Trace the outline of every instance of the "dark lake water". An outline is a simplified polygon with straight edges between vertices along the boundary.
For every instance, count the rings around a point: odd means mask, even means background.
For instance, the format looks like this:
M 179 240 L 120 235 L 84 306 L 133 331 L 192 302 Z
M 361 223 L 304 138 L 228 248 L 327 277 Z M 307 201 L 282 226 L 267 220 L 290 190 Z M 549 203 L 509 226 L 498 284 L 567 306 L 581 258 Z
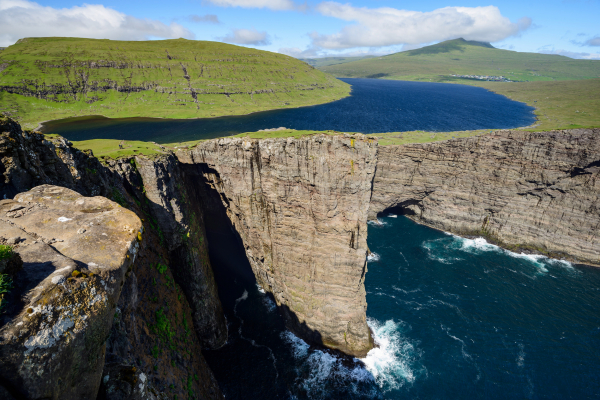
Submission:
M 59 120 L 46 123 L 41 130 L 45 133 L 58 133 L 70 140 L 76 141 L 101 138 L 152 141 L 160 143 L 170 143 L 212 138 L 271 128 L 284 127 L 300 130 L 333 130 L 345 132 L 375 133 L 418 130 L 437 131 L 447 131 L 512 128 L 531 125 L 535 120 L 533 108 L 484 89 L 464 85 L 368 79 L 341 79 L 352 85 L 352 95 L 341 100 L 316 106 L 260 112 L 247 115 L 187 120 L 140 118 L 111 119 L 103 117 L 83 117 Z
M 389 215 L 369 227 L 368 245 L 374 253 L 369 262 L 366 280 L 368 321 L 379 345 L 362 360 L 346 360 L 335 354 L 311 347 L 286 330 L 273 302 L 256 284 L 241 250 L 237 256 L 232 251 L 213 263 L 229 325 L 230 341 L 221 350 L 204 352 L 206 357 L 228 399 L 600 399 L 600 269 L 542 257 L 508 252 L 479 239 L 460 238 L 419 225 L 404 217 Z

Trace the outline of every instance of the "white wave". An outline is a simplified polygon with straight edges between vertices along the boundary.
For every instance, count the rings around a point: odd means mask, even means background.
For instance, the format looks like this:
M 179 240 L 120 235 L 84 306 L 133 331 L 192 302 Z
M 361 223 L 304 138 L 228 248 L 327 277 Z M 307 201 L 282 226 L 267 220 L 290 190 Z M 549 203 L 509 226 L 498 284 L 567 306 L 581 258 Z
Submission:
M 535 265 L 543 273 L 549 272 L 546 267 L 548 264 L 573 268 L 572 263 L 564 260 L 553 259 L 543 255 L 536 254 L 516 253 L 502 248 L 496 245 L 489 243 L 486 239 L 479 237 L 474 239 L 464 238 L 450 233 L 444 232 L 453 239 L 450 243 L 447 238 L 442 238 L 424 242 L 423 247 L 428 251 L 428 258 L 446 264 L 450 264 L 456 261 L 460 261 L 462 258 L 449 256 L 448 254 L 452 254 L 452 250 L 459 250 L 476 255 L 485 252 L 501 252 L 511 257 L 526 260 Z
M 368 223 L 369 224 L 374 226 L 381 227 L 389 224 L 386 224 L 388 223 L 379 219 L 375 219 L 377 220 L 369 220 Z
M 408 261 L 402 252 L 399 252 L 402 256 L 404 259 L 408 267 L 409 266 L 410 268 L 410 265 Z
M 517 364 L 521 369 L 524 365 L 524 362 L 526 354 L 524 351 L 524 346 L 523 344 L 519 344 L 519 349 L 520 349 L 516 360 Z
M 397 215 L 393 214 L 388 214 L 388 217 L 391 218 L 397 218 Z
M 420 358 L 420 353 L 413 343 L 401 335 L 401 324 L 388 319 L 384 324 L 368 317 L 368 324 L 372 329 L 377 347 L 369 351 L 366 357 L 362 359 L 367 369 L 373 376 L 378 386 L 384 393 L 393 390 L 397 390 L 405 384 L 414 382 L 416 378 L 416 373 L 413 365 L 418 362 L 418 358 Z
M 243 294 L 237 299 L 236 300 L 236 305 L 240 302 L 246 300 L 248 298 L 248 294 L 247 290 L 244 290 Z
M 376 253 L 374 253 L 372 252 L 368 254 L 367 259 L 368 262 L 375 262 L 380 260 L 380 256 Z
M 308 351 L 310 347 L 306 342 L 295 335 L 289 331 L 285 331 L 280 334 L 282 339 L 290 345 L 291 345 L 293 354 L 295 358 L 304 358 L 308 355 Z
M 258 290 L 261 294 L 261 298 L 262 302 L 265 306 L 266 307 L 268 312 L 272 312 L 276 309 L 277 305 L 276 304 L 270 297 L 264 289 L 257 283 L 256 285 Z
M 485 239 L 480 237 L 474 239 L 470 239 L 455 236 L 453 237 L 461 242 L 461 249 L 468 252 L 477 254 L 484 251 L 497 251 L 501 249 L 498 246 L 488 243 Z

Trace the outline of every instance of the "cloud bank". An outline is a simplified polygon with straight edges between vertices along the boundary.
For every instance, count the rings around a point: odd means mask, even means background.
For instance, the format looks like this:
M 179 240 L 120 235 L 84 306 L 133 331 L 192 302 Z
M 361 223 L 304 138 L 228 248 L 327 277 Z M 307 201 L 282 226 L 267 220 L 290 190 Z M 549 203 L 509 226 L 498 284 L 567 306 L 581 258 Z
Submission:
M 253 28 L 254 29 L 234 29 L 231 33 L 224 37 L 219 39 L 225 42 L 244 45 L 253 45 L 257 46 L 268 45 L 271 43 L 269 35 L 264 31 L 260 32 Z
M 575 52 L 567 50 L 561 49 L 546 49 L 542 48 L 537 51 L 542 54 L 546 54 L 559 55 L 575 59 L 599 60 L 600 60 L 600 53 Z
M 223 7 L 230 7 L 253 8 L 265 8 L 273 10 L 293 10 L 298 8 L 295 3 L 291 0 L 209 0 L 209 2 L 215 5 Z
M 196 15 L 190 15 L 189 18 L 192 22 L 199 23 L 208 23 L 219 24 L 221 23 L 216 15 L 211 14 L 207 14 L 202 16 Z
M 193 39 L 195 35 L 180 24 L 174 23 L 167 25 L 159 21 L 153 20 L 136 18 L 103 6 L 86 4 L 69 8 L 58 9 L 41 5 L 32 1 L 22 0 L 0 0 L 0 46 L 8 46 L 25 37 L 38 37 L 61 36 L 125 40 L 142 40 L 150 38 L 178 38 L 183 37 Z
M 373 9 L 364 7 L 356 7 L 331 1 L 318 4 L 316 10 L 323 15 L 356 23 L 344 27 L 340 32 L 329 35 L 322 35 L 315 32 L 310 35 L 313 46 L 328 49 L 344 49 L 358 47 L 376 47 L 403 44 L 420 44 L 446 40 L 461 37 L 468 40 L 495 42 L 519 34 L 530 27 L 532 22 L 530 18 L 525 17 L 514 23 L 502 15 L 496 6 L 476 7 L 447 7 L 428 12 L 409 11 L 386 7 Z
M 600 36 L 596 36 L 596 37 L 590 39 L 585 42 L 586 45 L 591 46 L 600 46 Z

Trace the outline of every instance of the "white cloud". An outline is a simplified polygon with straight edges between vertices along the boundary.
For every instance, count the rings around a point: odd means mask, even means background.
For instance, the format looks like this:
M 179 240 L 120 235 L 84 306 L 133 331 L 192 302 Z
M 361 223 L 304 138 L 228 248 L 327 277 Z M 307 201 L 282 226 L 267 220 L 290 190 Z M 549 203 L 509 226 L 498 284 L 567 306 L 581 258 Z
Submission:
M 207 0 L 212 4 L 223 7 L 230 7 L 253 8 L 265 8 L 273 10 L 293 10 L 298 8 L 292 0 Z
M 114 39 L 121 40 L 142 40 L 154 37 L 159 38 L 177 38 L 181 37 L 194 38 L 194 34 L 180 24 L 174 23 L 167 25 L 159 21 L 153 20 L 136 18 L 103 6 L 86 4 L 69 8 L 58 9 L 41 5 L 32 1 L 22 0 L 0 0 L 0 46 L 8 46 L 25 37 L 40 37 L 59 36 Z
M 361 47 L 387 46 L 401 44 L 415 45 L 457 38 L 461 37 L 468 40 L 495 42 L 518 34 L 531 26 L 532 20 L 525 17 L 515 23 L 502 15 L 496 6 L 476 7 L 447 7 L 428 12 L 409 11 L 386 7 L 373 9 L 365 7 L 358 8 L 351 5 L 328 1 L 319 4 L 315 9 L 323 15 L 357 23 L 346 26 L 339 32 L 331 35 L 310 34 L 314 46 L 330 49 L 339 49 Z
M 220 24 L 221 23 L 218 18 L 218 16 L 213 14 L 207 14 L 202 16 L 196 15 L 190 15 L 189 18 L 192 22 L 201 23 L 207 22 L 208 23 Z
M 591 46 L 600 46 L 600 36 L 596 36 L 596 37 L 590 39 L 585 42 L 586 45 Z
M 254 45 L 258 46 L 270 44 L 270 38 L 268 34 L 264 31 L 260 32 L 253 28 L 254 29 L 234 29 L 230 34 L 220 39 L 225 42 L 238 44 L 249 45 Z
M 559 55 L 571 58 L 578 59 L 600 60 L 600 53 L 575 52 L 567 50 L 561 49 L 550 49 L 542 47 L 542 48 L 538 49 L 538 53 L 546 54 Z

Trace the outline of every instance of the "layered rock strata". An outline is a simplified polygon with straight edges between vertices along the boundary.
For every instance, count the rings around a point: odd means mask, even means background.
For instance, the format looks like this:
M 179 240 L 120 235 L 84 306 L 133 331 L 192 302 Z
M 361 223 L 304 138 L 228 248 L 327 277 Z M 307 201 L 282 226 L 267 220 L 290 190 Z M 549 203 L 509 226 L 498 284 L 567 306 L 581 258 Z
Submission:
M 188 299 L 178 282 L 179 275 L 191 276 L 188 263 L 174 257 L 169 243 L 159 224 L 159 211 L 147 197 L 143 179 L 137 168 L 144 160 L 137 164 L 134 158 L 107 160 L 103 165 L 89 152 L 83 152 L 74 148 L 63 138 L 46 140 L 43 135 L 21 130 L 20 126 L 9 119 L 0 117 L 0 170 L 3 178 L 0 182 L 0 198 L 9 199 L 38 185 L 49 184 L 65 186 L 87 196 L 102 195 L 135 212 L 142 221 L 145 232 L 135 262 L 126 274 L 121 295 L 116 302 L 116 312 L 106 314 L 105 322 L 111 331 L 102 338 L 107 339 L 101 380 L 88 377 L 92 386 L 99 387 L 98 399 L 153 399 L 191 396 L 208 399 L 222 399 L 222 395 L 216 382 L 201 353 L 201 349 L 210 345 L 206 338 L 214 337 L 215 327 L 206 332 L 196 328 L 191 305 L 220 301 L 215 297 L 210 298 L 216 291 L 216 285 L 209 275 L 204 285 L 213 289 L 203 291 L 203 296 Z M 9 378 L 13 372 L 0 364 L 0 398 L 10 398 L 5 386 L 13 392 L 21 393 L 25 390 L 35 392 L 39 381 L 29 382 L 32 386 L 24 389 L 22 380 L 15 384 Z M 16 304 L 21 301 L 17 291 L 12 291 L 2 304 Z M 10 232 L 2 228 L 0 233 L 11 245 L 20 233 Z M 216 307 L 206 325 L 223 318 Z M 0 329 L 11 322 L 12 314 L 6 314 L 0 320 Z M 50 398 L 62 398 L 73 389 L 56 386 L 65 390 Z M 201 243 L 195 251 L 202 255 L 207 253 L 206 243 Z M 195 231 L 203 229 L 202 220 L 189 227 Z M 177 254 L 185 256 L 190 247 L 181 246 Z M 167 156 L 155 160 L 158 164 L 166 162 Z M 95 395 L 79 397 L 95 399 Z M 46 385 L 40 379 L 39 386 Z
M 2 368 L 2 386 L 15 398 L 85 399 L 96 398 L 104 363 L 105 342 L 110 330 L 118 299 L 128 271 L 135 261 L 142 235 L 142 223 L 134 213 L 105 198 L 99 197 L 87 198 L 67 188 L 44 185 L 15 196 L 14 200 L 0 200 L 0 236 L 16 243 L 15 249 L 23 261 L 23 268 L 13 276 L 15 286 L 10 293 L 7 315 L 0 331 L 0 364 Z
M 256 140 L 236 138 L 227 138 L 201 143 L 190 151 L 180 151 L 177 155 L 180 161 L 195 166 L 208 184 L 219 193 L 226 211 L 242 240 L 250 263 L 259 284 L 273 295 L 291 330 L 306 340 L 360 356 L 364 355 L 374 346 L 366 320 L 365 290 L 367 217 L 376 162 L 377 142 L 362 135 L 350 136 L 317 135 L 300 139 L 293 138 Z
M 531 251 L 587 264 L 600 265 L 600 241 L 598 236 L 600 227 L 600 130 L 596 129 L 545 132 L 499 131 L 489 135 L 451 140 L 443 142 L 380 147 L 369 218 L 374 219 L 378 213 L 390 207 L 401 207 L 407 210 L 416 221 L 438 229 L 462 235 L 481 235 L 509 249 Z
M 146 198 L 162 234 L 172 262 L 187 267 L 175 269 L 175 276 L 190 302 L 193 312 L 193 322 L 199 338 L 204 346 L 213 349 L 220 347 L 227 341 L 227 328 L 225 319 L 220 303 L 208 254 L 202 211 L 199 199 L 193 198 L 193 190 L 188 190 L 183 175 L 176 158 L 170 155 L 154 160 L 142 157 L 136 157 L 136 166 L 144 185 Z

